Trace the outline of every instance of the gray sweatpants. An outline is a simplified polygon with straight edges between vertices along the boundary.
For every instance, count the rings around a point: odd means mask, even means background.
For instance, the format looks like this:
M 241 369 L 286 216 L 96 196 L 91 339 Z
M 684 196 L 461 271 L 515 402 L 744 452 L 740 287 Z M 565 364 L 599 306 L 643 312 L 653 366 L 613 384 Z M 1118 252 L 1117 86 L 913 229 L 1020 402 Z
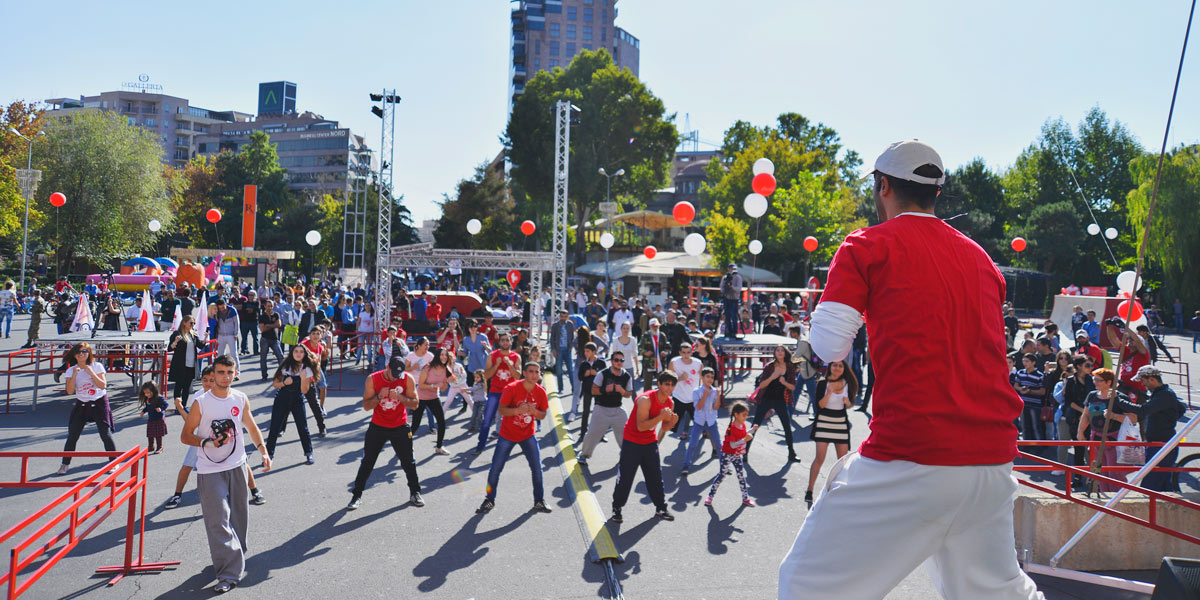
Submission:
M 598 406 L 594 406 L 589 420 L 588 429 L 581 446 L 580 455 L 589 459 L 593 451 L 611 427 L 619 449 L 623 440 L 623 429 L 628 417 L 626 411 L 621 408 Z
M 198 474 L 197 483 L 199 497 L 215 575 L 218 581 L 238 582 L 244 574 L 247 530 L 248 492 L 245 464 L 239 467 L 215 473 Z

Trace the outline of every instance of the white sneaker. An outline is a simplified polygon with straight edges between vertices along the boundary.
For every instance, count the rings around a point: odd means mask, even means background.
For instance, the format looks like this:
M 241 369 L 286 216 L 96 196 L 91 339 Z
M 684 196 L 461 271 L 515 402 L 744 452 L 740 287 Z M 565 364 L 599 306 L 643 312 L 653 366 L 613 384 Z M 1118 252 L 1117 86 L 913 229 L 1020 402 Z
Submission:
M 61 464 L 59 468 L 56 472 L 55 474 L 61 476 L 66 474 L 69 468 L 69 466 L 65 464 Z
M 435 449 L 435 454 L 440 455 L 449 455 L 449 452 L 442 447 L 439 447 Z
M 1065 475 L 1065 471 L 1061 470 L 1055 470 L 1050 473 L 1055 476 L 1060 476 Z

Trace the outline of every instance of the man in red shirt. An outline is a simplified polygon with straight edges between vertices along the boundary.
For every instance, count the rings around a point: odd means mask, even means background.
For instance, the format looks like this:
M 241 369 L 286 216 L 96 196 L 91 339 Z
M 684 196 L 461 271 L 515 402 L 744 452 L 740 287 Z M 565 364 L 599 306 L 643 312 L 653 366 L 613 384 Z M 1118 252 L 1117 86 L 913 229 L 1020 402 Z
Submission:
M 427 296 L 426 318 L 430 325 L 435 329 L 440 326 L 441 313 L 442 309 L 441 305 L 437 303 L 437 297 L 430 295 Z
M 1085 355 L 1091 358 L 1097 369 L 1103 364 L 1103 350 L 1096 345 L 1090 343 L 1090 337 L 1085 330 L 1081 329 L 1075 332 L 1076 346 L 1074 349 L 1074 354 Z
M 1150 364 L 1150 357 L 1149 350 L 1141 337 L 1127 326 L 1120 329 L 1106 322 L 1103 326 L 1109 343 L 1114 347 L 1120 347 L 1125 344 L 1121 354 L 1123 359 L 1118 373 L 1119 381 L 1118 391 L 1134 397 L 1138 403 L 1145 402 L 1147 398 L 1146 387 L 1135 377 L 1140 368 Z
M 485 364 L 484 376 L 489 382 L 487 399 L 479 432 L 479 438 L 476 448 L 471 452 L 474 456 L 482 453 L 490 432 L 491 427 L 497 414 L 500 401 L 502 394 L 511 383 L 516 381 L 521 368 L 521 362 L 519 354 L 511 350 L 511 337 L 508 333 L 504 333 L 499 336 L 499 348 L 490 354 Z
M 479 332 L 487 336 L 489 344 L 493 347 L 498 347 L 498 339 L 497 330 L 493 323 L 493 318 L 494 318 L 490 311 L 484 316 L 484 322 L 479 325 Z
M 635 400 L 635 407 L 625 425 L 620 452 L 618 476 L 614 488 L 611 520 L 615 523 L 623 522 L 622 509 L 627 500 L 633 484 L 633 479 L 640 467 L 646 483 L 647 492 L 656 508 L 655 517 L 671 522 L 675 518 L 667 509 L 663 485 L 659 452 L 659 443 L 679 420 L 673 410 L 674 404 L 672 396 L 678 378 L 669 369 L 658 373 L 656 378 L 657 388 L 644 393 Z M 657 434 L 654 429 L 661 425 Z
M 881 598 L 926 559 L 941 595 L 954 599 L 1037 599 L 1042 597 L 1016 560 L 1012 499 L 1018 487 L 1012 473 L 1017 433 L 1013 423 L 1023 404 L 1009 383 L 1000 307 L 1005 297 L 1005 281 L 987 254 L 975 243 L 934 215 L 934 204 L 945 178 L 941 159 L 931 146 L 913 139 L 891 145 L 874 163 L 874 199 L 882 224 L 853 232 L 844 240 L 830 266 L 826 288 L 812 318 L 810 342 L 818 357 L 828 362 L 846 358 L 865 316 L 875 377 L 872 429 L 857 453 L 850 453 L 833 465 L 823 493 L 809 513 L 779 571 L 778 598 Z M 848 544 L 845 540 L 868 540 L 862 544 Z
M 360 507 L 362 494 L 384 444 L 390 442 L 405 472 L 411 495 L 410 503 L 418 508 L 424 506 L 412 448 L 411 434 L 408 422 L 408 410 L 415 410 L 419 407 L 414 380 L 405 370 L 405 360 L 399 356 L 392 356 L 386 369 L 371 374 L 366 381 L 363 399 L 363 410 L 374 411 L 366 433 L 363 458 L 359 468 L 352 492 L 352 499 L 345 509 L 354 510 Z
M 540 375 L 540 365 L 531 362 L 523 365 L 523 380 L 514 381 L 506 386 L 499 401 L 499 413 L 502 418 L 499 436 L 487 480 L 486 498 L 475 513 L 484 514 L 494 508 L 499 476 L 514 447 L 520 446 L 531 470 L 535 511 L 548 513 L 552 510 L 545 504 L 539 447 L 535 434 L 535 422 L 545 418 L 548 408 L 548 397 L 546 391 L 538 382 Z

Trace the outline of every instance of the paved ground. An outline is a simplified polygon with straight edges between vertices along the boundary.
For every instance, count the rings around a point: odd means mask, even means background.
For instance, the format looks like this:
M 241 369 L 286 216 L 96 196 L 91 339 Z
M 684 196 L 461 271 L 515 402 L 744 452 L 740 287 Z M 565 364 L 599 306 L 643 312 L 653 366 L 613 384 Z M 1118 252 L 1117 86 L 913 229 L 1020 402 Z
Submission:
M 360 511 L 343 511 L 360 456 L 368 415 L 359 409 L 362 373 L 344 378 L 345 391 L 329 393 L 330 437 L 316 441 L 317 465 L 305 466 L 294 426 L 290 426 L 276 451 L 275 469 L 267 475 L 255 470 L 268 504 L 250 507 L 250 554 L 246 578 L 235 594 L 267 598 L 328 596 L 466 598 L 598 598 L 606 593 L 602 570 L 586 559 L 590 543 L 572 506 L 574 496 L 564 476 L 552 426 L 541 430 L 542 467 L 551 514 L 531 513 L 531 483 L 525 460 L 514 455 L 502 477 L 496 509 L 484 517 L 473 514 L 483 495 L 493 444 L 478 458 L 467 453 L 474 441 L 465 431 L 464 417 L 454 409 L 446 437 L 451 456 L 433 456 L 434 438 L 422 428 L 415 442 L 427 507 L 409 507 L 403 472 L 394 458 L 377 466 Z M 626 523 L 610 530 L 626 561 L 615 569 L 628 599 L 774 598 L 777 566 L 806 513 L 803 497 L 814 445 L 806 442 L 796 446 L 804 462 L 789 466 L 778 420 L 755 446 L 749 481 L 759 508 L 741 508 L 735 482 L 726 482 L 711 510 L 700 503 L 717 470 L 714 460 L 705 460 L 686 479 L 678 476 L 682 452 L 678 439 L 670 438 L 663 445 L 668 502 L 679 518 L 673 523 L 656 521 L 640 480 L 625 511 Z M 145 559 L 182 561 L 178 568 L 158 574 L 134 576 L 109 589 L 91 572 L 98 566 L 120 564 L 123 520 L 119 515 L 107 522 L 34 586 L 29 598 L 163 598 L 206 597 L 212 576 L 193 478 L 178 510 L 163 510 L 185 450 L 177 438 L 182 419 L 171 414 L 166 452 L 151 459 Z M 61 450 L 70 403 L 46 383 L 38 411 L 0 416 L 0 450 Z M 144 444 L 144 421 L 138 417 L 129 380 L 117 375 L 115 387 L 118 449 Z M 54 491 L 0 490 L 0 526 L 11 526 L 57 495 Z M 588 480 L 607 516 L 615 477 L 616 443 L 608 442 L 595 451 Z M 1080 586 L 1049 578 L 1037 579 L 1049 598 L 1145 598 Z M 929 577 L 919 569 L 888 596 L 889 600 L 937 598 Z M 260 394 L 268 387 L 249 376 L 238 387 L 250 395 L 256 420 L 264 427 L 269 417 L 269 399 Z M 28 410 L 31 381 L 14 380 L 14 408 Z M 0 340 L 0 357 L 23 341 L 27 317 L 17 317 L 22 339 Z M 99 462 L 78 460 L 68 477 L 82 480 Z M 53 458 L 33 462 L 32 471 L 47 479 L 57 465 Z M 0 459 L 0 479 L 15 479 L 16 461 Z M 101 449 L 93 428 L 82 437 L 79 450 Z M 866 432 L 866 415 L 854 412 L 855 441 Z M 800 414 L 796 424 L 806 427 L 808 419 Z M 0 544 L 6 556 L 11 543 Z M 796 438 L 807 440 L 806 428 Z

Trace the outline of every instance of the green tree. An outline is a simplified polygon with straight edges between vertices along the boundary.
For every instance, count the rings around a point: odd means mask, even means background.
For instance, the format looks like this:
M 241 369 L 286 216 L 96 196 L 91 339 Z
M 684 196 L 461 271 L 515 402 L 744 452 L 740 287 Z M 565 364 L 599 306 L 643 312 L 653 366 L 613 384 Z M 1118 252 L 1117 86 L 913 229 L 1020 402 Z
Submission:
M 785 277 L 802 263 L 806 266 L 803 276 L 808 277 L 810 271 L 807 267 L 828 263 L 847 234 L 866 225 L 866 220 L 855 216 L 856 203 L 852 191 L 844 187 L 827 189 L 820 177 L 811 172 L 804 171 L 797 174 L 788 187 L 777 192 L 772 196 L 771 209 L 765 217 L 767 238 L 761 262 L 779 270 Z M 803 250 L 803 239 L 813 235 L 818 241 L 818 248 L 811 253 Z
M 1196 215 L 1200 213 L 1200 146 L 1192 145 L 1174 150 L 1164 160 L 1155 210 L 1148 237 L 1145 242 L 1147 266 L 1161 268 L 1165 286 L 1162 302 L 1171 303 L 1175 297 L 1182 298 L 1186 306 L 1200 306 L 1200 274 L 1193 261 L 1200 256 L 1200 229 L 1195 226 Z M 1127 223 L 1138 244 L 1142 243 L 1142 232 L 1147 219 L 1155 172 L 1157 168 L 1157 156 L 1148 154 L 1133 161 L 1129 169 L 1136 186 L 1127 196 Z
M 14 101 L 6 107 L 0 106 L 0 251 L 5 255 L 13 255 L 18 264 L 24 229 L 25 200 L 21 193 L 16 177 L 16 170 L 27 168 L 29 146 L 25 140 L 8 132 L 9 128 L 14 128 L 26 137 L 35 139 L 35 143 L 39 143 L 37 133 L 42 129 L 45 111 L 32 104 L 21 101 Z M 43 221 L 44 215 L 36 202 L 30 202 L 30 226 L 33 230 Z M 34 168 L 40 168 L 40 164 L 34 164 Z
M 732 207 L 723 212 L 711 211 L 708 215 L 708 225 L 705 231 L 707 246 L 707 251 L 712 257 L 713 264 L 717 266 L 732 263 L 741 263 L 746 252 L 749 240 L 747 223 L 731 215 Z
M 259 131 L 251 133 L 248 144 L 236 153 L 224 151 L 214 159 L 217 180 L 208 192 L 210 203 L 199 212 L 202 219 L 209 208 L 216 208 L 222 212 L 222 219 L 214 226 L 205 221 L 201 222 L 202 239 L 208 248 L 241 248 L 242 212 L 245 185 L 257 185 L 257 198 L 256 233 L 268 236 L 260 242 L 256 235 L 256 246 L 298 250 L 303 243 L 303 239 L 293 239 L 295 248 L 273 245 L 268 227 L 272 224 L 277 224 L 282 212 L 297 202 L 287 187 L 286 170 L 279 165 L 278 154 L 267 133 Z
M 1007 202 L 1001 177 L 987 167 L 982 158 L 976 158 L 970 162 L 948 173 L 946 183 L 936 203 L 936 212 L 951 225 L 975 241 L 995 260 L 1007 265 L 1009 256 L 1005 252 L 1010 241 L 1005 238 L 1005 224 L 1014 218 Z
M 474 174 L 470 179 L 463 179 L 458 183 L 454 198 L 446 196 L 441 204 L 443 211 L 434 235 L 436 245 L 441 248 L 458 248 L 469 247 L 479 249 L 500 250 L 512 245 L 514 224 L 514 204 L 508 193 L 507 187 L 501 175 L 488 171 L 489 163 L 485 162 L 476 167 Z M 466 223 L 471 219 L 479 219 L 482 224 L 482 232 L 473 236 L 466 231 Z
M 59 264 L 69 264 L 74 257 L 81 256 L 100 263 L 151 245 L 158 235 L 150 232 L 146 224 L 153 218 L 165 223 L 171 220 L 169 195 L 161 164 L 162 149 L 154 133 L 129 124 L 120 114 L 96 111 L 79 113 L 68 120 L 46 122 L 46 142 L 35 146 L 35 163 L 42 165 L 43 179 L 38 194 L 40 200 L 54 191 L 66 194 L 67 204 L 48 219 L 43 229 L 43 236 L 57 241 Z
M 597 173 L 600 167 L 612 173 L 623 167 L 626 175 L 612 180 L 613 197 L 631 208 L 664 184 L 678 138 L 672 115 L 666 115 L 663 102 L 627 69 L 618 69 L 606 50 L 584 51 L 576 56 L 567 68 L 538 72 L 526 85 L 524 93 L 514 105 L 504 140 L 512 166 L 511 176 L 520 190 L 516 197 L 529 203 L 531 207 L 517 207 L 518 213 L 538 215 L 537 223 L 540 231 L 549 231 L 552 219 L 555 125 L 554 103 L 558 100 L 568 100 L 581 109 L 571 130 L 569 197 L 571 220 L 581 231 L 605 196 L 605 178 Z M 584 236 L 576 236 L 574 245 L 577 261 L 582 258 Z

